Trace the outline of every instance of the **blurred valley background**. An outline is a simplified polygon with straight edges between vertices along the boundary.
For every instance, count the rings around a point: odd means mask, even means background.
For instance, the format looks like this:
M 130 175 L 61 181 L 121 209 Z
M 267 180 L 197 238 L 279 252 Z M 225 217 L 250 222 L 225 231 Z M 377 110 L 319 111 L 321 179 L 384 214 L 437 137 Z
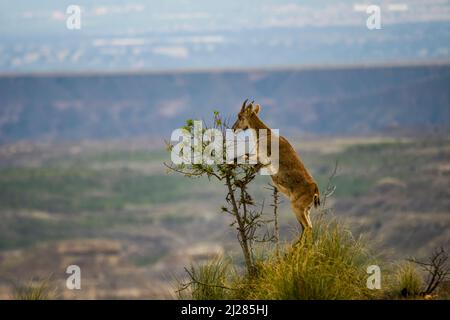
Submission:
M 352 1 L 232 1 L 222 2 L 178 0 L 169 2 L 104 0 L 100 1 L 78 1 L 82 9 L 82 29 L 71 31 L 65 25 L 67 1 L 0 2 L 0 298 L 12 298 L 19 286 L 48 278 L 56 289 L 55 297 L 63 299 L 80 298 L 172 298 L 174 276 L 183 277 L 183 267 L 224 252 L 240 260 L 229 218 L 220 213 L 225 187 L 217 183 L 167 174 L 163 162 L 171 160 L 163 141 L 188 118 L 210 120 L 214 109 L 233 120 L 244 98 L 253 99 L 262 105 L 261 118 L 292 142 L 323 190 L 337 160 L 338 173 L 334 180 L 337 189 L 331 201 L 335 215 L 349 222 L 355 235 L 366 235 L 380 252 L 396 259 L 427 256 L 435 246 L 450 246 L 450 1 L 372 1 L 381 7 L 382 30 L 367 30 L 365 4 Z M 289 242 L 298 225 L 285 200 L 281 210 L 281 235 Z M 82 269 L 82 291 L 65 289 L 66 266 L 77 263 Z M 252 191 L 258 200 L 271 201 L 267 177 L 259 176 Z

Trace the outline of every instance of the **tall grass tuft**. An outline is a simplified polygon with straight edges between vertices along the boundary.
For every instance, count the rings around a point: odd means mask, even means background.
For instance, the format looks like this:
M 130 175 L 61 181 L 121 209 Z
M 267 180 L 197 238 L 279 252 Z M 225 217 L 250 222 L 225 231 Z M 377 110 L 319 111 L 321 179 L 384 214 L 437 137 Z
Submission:
M 46 300 L 55 299 L 57 296 L 56 289 L 52 288 L 50 282 L 50 278 L 39 280 L 31 280 L 25 284 L 21 284 L 16 286 L 12 298 L 15 300 Z
M 373 296 L 373 291 L 368 290 L 366 286 L 367 275 L 366 270 L 368 265 L 373 264 L 373 260 L 362 241 L 354 238 L 349 230 L 335 220 L 318 219 L 315 225 L 312 237 L 303 239 L 295 245 L 285 247 L 281 259 L 273 255 L 268 259 L 259 263 L 258 276 L 248 285 L 247 299 L 365 299 Z
M 189 270 L 185 270 L 188 273 L 189 279 L 187 283 L 178 282 L 178 295 L 180 299 L 186 299 L 184 298 L 199 300 L 221 300 L 229 298 L 229 291 L 231 290 L 228 286 L 229 280 L 234 272 L 230 262 L 222 257 L 216 257 L 216 258 L 204 264 L 198 265 L 192 265 Z
M 394 290 L 396 294 L 405 298 L 414 298 L 419 296 L 422 290 L 424 285 L 422 276 L 417 267 L 417 266 L 410 262 L 408 262 L 399 266 L 399 267 L 396 273 L 396 279 Z

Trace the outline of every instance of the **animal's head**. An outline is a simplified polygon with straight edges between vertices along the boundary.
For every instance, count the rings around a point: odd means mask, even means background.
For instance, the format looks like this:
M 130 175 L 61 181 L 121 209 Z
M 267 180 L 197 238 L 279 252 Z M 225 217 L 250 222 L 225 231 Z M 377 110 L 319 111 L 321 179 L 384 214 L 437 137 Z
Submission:
M 247 105 L 247 100 L 245 100 L 238 114 L 237 121 L 233 124 L 232 129 L 235 131 L 242 130 L 246 130 L 250 128 L 252 128 L 252 123 L 255 116 L 256 118 L 258 113 L 260 109 L 260 108 L 259 104 L 253 105 L 253 102 Z

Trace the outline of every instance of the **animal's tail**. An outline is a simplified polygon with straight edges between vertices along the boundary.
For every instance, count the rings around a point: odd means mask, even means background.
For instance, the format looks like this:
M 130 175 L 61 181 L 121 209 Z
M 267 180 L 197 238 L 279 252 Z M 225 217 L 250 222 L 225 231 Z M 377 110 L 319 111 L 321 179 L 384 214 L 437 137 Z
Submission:
M 319 190 L 317 184 L 315 184 L 314 196 L 313 199 L 314 203 L 314 207 L 317 208 L 319 205 L 320 207 L 320 195 Z

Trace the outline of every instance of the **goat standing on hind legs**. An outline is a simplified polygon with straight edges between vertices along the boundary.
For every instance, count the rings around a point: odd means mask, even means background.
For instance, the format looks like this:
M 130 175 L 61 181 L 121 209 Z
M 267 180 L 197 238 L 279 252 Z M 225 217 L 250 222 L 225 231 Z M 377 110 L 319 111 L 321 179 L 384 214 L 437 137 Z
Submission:
M 320 205 L 320 196 L 318 187 L 316 183 L 305 167 L 300 157 L 288 141 L 283 137 L 279 135 L 279 159 L 278 172 L 271 175 L 274 186 L 290 200 L 292 208 L 299 222 L 303 228 L 302 239 L 305 232 L 311 232 L 312 228 L 310 213 L 312 206 L 316 207 Z M 255 131 L 257 139 L 259 138 L 259 130 L 263 129 L 267 130 L 267 137 L 269 141 L 272 134 L 269 127 L 261 121 L 258 115 L 260 108 L 258 104 L 253 107 L 253 103 L 247 104 L 247 100 L 245 100 L 239 113 L 237 119 L 232 128 L 235 131 L 251 129 Z M 270 159 L 271 150 L 269 142 L 267 155 Z M 258 162 L 261 161 L 260 152 L 258 149 Z M 271 164 L 262 164 L 259 162 L 258 165 L 262 167 Z

